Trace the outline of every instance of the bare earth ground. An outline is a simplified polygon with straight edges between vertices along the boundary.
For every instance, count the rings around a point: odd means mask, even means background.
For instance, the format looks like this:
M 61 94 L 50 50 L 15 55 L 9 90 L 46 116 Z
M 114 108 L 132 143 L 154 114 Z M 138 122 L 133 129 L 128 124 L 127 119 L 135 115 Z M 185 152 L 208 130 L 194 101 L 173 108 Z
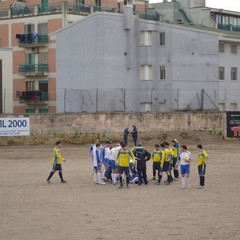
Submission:
M 92 179 L 91 162 L 88 152 L 88 146 L 63 145 L 62 152 L 67 161 L 63 166 L 63 173 L 68 184 L 60 184 L 58 174 L 53 176 L 52 183 L 48 185 L 45 181 L 51 169 L 50 156 L 53 146 L 20 146 L 0 147 L 0 240 L 7 240 L 89 240 L 148 239 L 152 240 L 163 239 L 195 239 L 217 239 L 240 240 L 240 189 L 239 180 L 240 158 L 238 141 L 224 141 L 219 138 L 212 138 L 207 136 L 201 140 L 205 149 L 209 154 L 206 179 L 206 189 L 196 189 L 198 182 L 196 158 L 198 152 L 195 146 L 197 142 L 190 140 L 187 144 L 195 160 L 192 164 L 192 189 L 180 189 L 180 181 L 176 182 L 170 186 L 163 185 L 157 186 L 151 181 L 148 186 L 131 185 L 129 189 L 120 189 L 116 186 L 109 184 L 102 186 L 94 184 Z M 155 142 L 145 142 L 145 148 L 152 152 Z M 151 177 L 151 161 L 148 161 L 148 176 Z

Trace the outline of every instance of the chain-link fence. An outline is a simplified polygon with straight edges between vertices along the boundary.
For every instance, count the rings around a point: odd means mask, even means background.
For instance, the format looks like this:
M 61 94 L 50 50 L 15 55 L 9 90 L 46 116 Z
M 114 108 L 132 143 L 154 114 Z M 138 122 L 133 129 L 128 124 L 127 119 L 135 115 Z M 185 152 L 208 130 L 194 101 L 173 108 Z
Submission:
M 142 89 L 128 89 L 124 88 L 108 89 L 65 89 L 57 89 L 57 91 L 41 91 L 37 90 L 31 91 L 26 91 L 7 89 L 3 89 L 1 93 L 0 99 L 2 99 L 0 109 L 1 113 L 11 113 L 14 106 L 22 106 L 36 108 L 40 105 L 44 105 L 46 109 L 49 106 L 56 106 L 57 112 L 169 112 L 179 110 L 219 110 L 219 104 L 227 104 L 231 95 L 226 89 L 221 91 L 202 89 L 159 89 L 150 88 Z

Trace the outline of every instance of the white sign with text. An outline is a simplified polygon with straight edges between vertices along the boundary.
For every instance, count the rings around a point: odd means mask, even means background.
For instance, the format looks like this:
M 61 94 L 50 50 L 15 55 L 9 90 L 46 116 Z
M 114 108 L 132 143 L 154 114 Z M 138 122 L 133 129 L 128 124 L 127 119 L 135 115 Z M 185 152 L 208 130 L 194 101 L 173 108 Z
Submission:
M 29 136 L 30 134 L 30 130 L 29 132 L 30 127 L 29 118 L 0 118 L 0 136 Z

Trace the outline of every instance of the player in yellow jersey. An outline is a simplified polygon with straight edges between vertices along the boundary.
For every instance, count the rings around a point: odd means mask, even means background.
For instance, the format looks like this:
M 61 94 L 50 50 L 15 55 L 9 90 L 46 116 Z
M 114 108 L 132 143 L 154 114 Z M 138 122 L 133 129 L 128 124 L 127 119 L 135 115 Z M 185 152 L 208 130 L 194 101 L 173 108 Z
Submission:
M 120 182 L 120 187 L 118 188 L 123 188 L 123 183 L 122 174 L 125 173 L 126 177 L 126 186 L 128 189 L 129 185 L 129 170 L 130 160 L 135 158 L 134 157 L 132 151 L 126 147 L 126 143 L 122 143 L 121 145 L 122 147 L 119 151 L 117 155 L 116 164 L 118 167 L 119 178 Z
M 162 161 L 164 161 L 165 155 L 165 144 L 163 143 L 161 144 L 160 145 L 161 149 L 160 150 L 160 156 L 159 154 L 160 158 L 160 160 L 159 164 L 160 162 L 159 166 L 160 164 L 159 168 L 158 181 L 154 184 L 159 185 L 160 185 L 162 177 L 163 172 L 162 167 Z
M 157 176 L 161 175 L 160 174 L 160 164 L 161 156 L 161 152 L 159 144 L 155 144 L 155 149 L 152 153 L 152 162 L 153 162 L 152 164 L 153 176 L 151 180 L 156 180 L 156 171 L 158 174 Z
M 170 167 L 172 160 L 172 151 L 168 148 L 166 147 L 164 143 L 162 144 L 161 145 L 161 146 L 164 152 L 164 157 L 162 161 L 161 160 L 161 164 L 162 172 L 166 172 L 167 176 L 167 180 L 166 184 L 169 185 L 170 185 L 172 181 L 170 171 Z
M 204 188 L 205 181 L 206 165 L 206 161 L 208 157 L 208 153 L 204 150 L 203 151 L 203 146 L 200 144 L 198 144 L 197 147 L 199 150 L 200 151 L 198 155 L 198 171 L 200 180 L 200 184 L 198 188 L 200 189 Z
M 66 161 L 65 160 L 62 156 L 60 149 L 62 145 L 63 144 L 59 141 L 57 141 L 56 144 L 56 146 L 53 151 L 52 156 L 52 162 L 53 166 L 52 170 L 49 175 L 49 176 L 46 181 L 48 182 L 46 183 L 51 183 L 50 180 L 54 173 L 57 171 L 59 172 L 59 176 L 61 180 L 61 183 L 65 183 L 67 182 L 63 179 L 62 170 L 62 165 L 61 167 L 62 161 Z
M 175 139 L 172 140 L 173 148 L 172 146 L 173 156 L 173 166 L 174 180 L 177 181 L 179 177 L 178 162 L 180 151 L 180 146 L 179 142 Z

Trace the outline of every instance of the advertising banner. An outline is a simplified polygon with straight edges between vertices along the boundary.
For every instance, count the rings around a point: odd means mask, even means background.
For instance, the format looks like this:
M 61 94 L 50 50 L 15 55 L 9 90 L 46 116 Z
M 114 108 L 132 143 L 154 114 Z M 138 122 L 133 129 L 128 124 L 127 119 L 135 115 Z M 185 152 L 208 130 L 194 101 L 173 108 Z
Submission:
M 29 136 L 30 134 L 29 128 L 30 130 L 29 118 L 0 118 L 0 136 Z
M 240 112 L 233 111 L 235 112 L 227 112 L 227 137 L 231 138 L 236 137 L 236 138 L 240 138 Z

